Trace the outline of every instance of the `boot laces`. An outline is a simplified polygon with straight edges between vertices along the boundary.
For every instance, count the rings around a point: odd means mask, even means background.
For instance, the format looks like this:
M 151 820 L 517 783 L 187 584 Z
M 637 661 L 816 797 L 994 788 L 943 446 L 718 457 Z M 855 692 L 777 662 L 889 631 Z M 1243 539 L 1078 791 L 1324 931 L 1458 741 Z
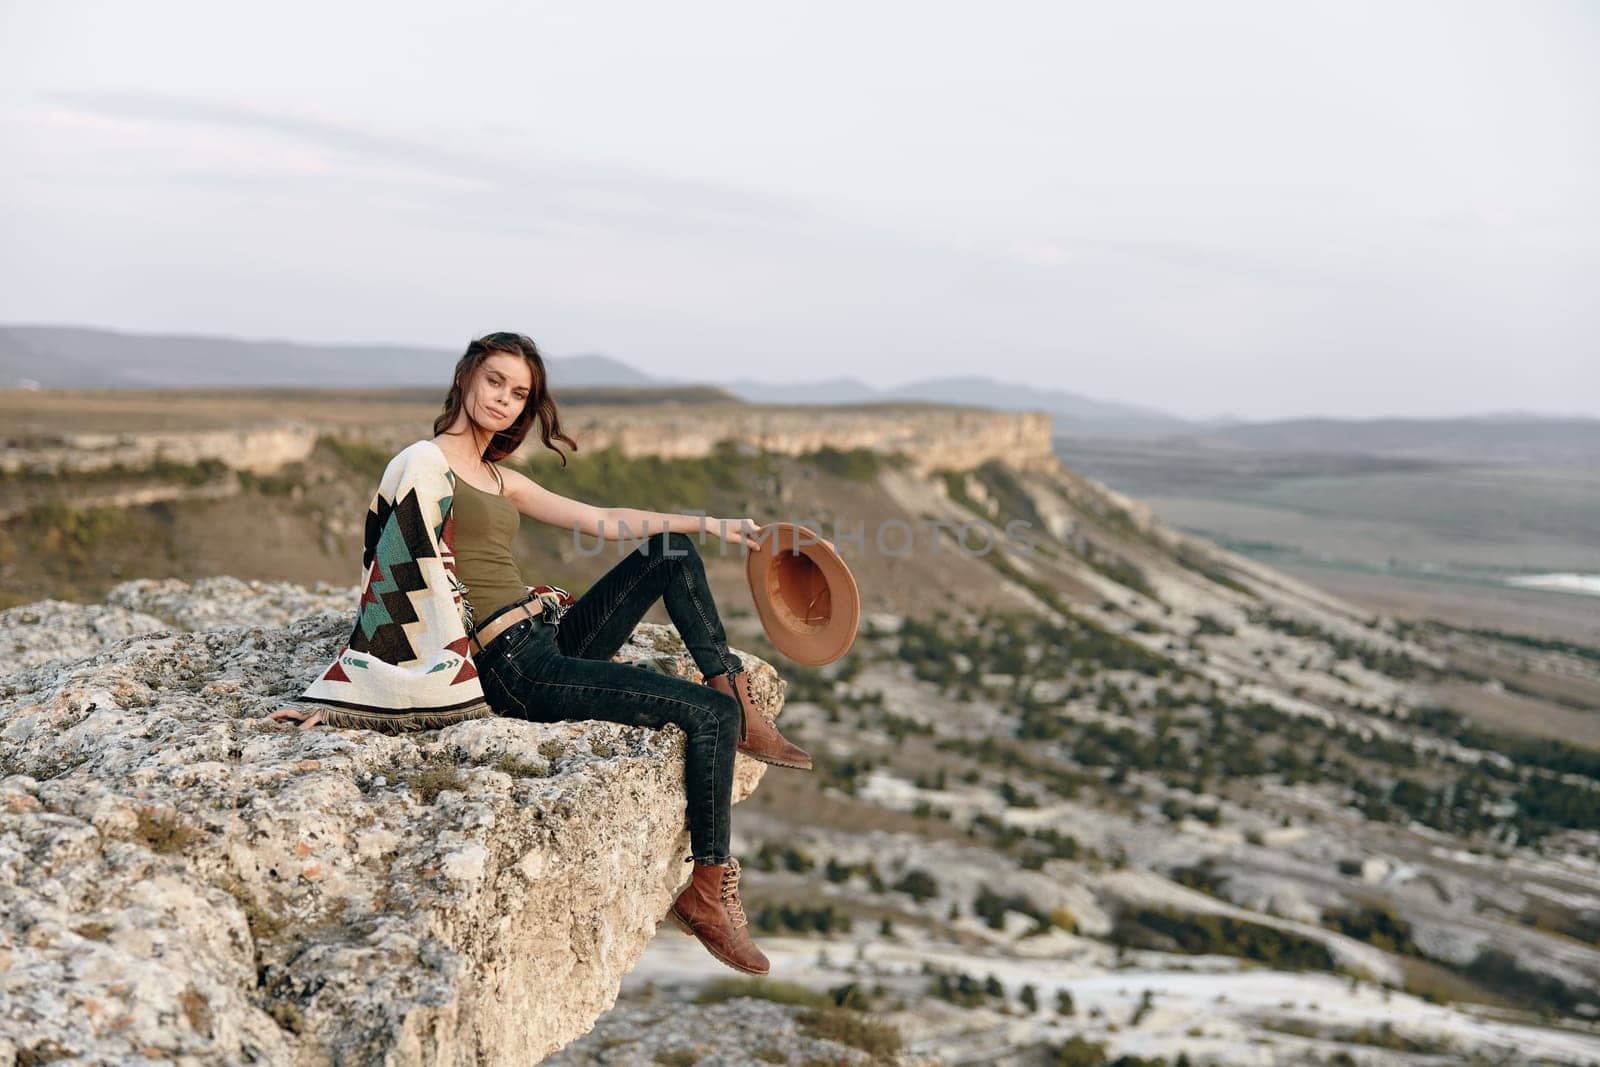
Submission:
M 734 927 L 746 925 L 748 921 L 738 892 L 740 869 L 737 859 L 730 858 L 723 876 L 721 886 L 721 900 Z
M 747 740 L 750 705 L 742 694 L 739 682 L 739 678 L 745 673 L 745 669 L 742 665 L 737 669 L 726 673 L 722 676 L 730 686 L 731 694 L 739 704 L 741 709 L 738 738 L 740 742 Z

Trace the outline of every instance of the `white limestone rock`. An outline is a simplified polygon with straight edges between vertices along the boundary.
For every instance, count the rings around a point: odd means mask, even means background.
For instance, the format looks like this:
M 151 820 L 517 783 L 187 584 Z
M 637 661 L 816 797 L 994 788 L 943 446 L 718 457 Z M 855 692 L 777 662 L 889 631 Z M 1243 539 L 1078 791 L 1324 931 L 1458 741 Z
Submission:
M 588 1030 L 607 1007 L 688 874 L 682 732 L 591 722 L 542 725 L 495 717 L 405 737 L 268 722 L 264 716 L 305 685 L 348 635 L 349 613 L 278 588 L 260 595 L 283 609 L 271 622 L 237 600 L 250 592 L 212 580 L 182 593 L 174 583 L 124 583 L 104 634 L 91 611 L 30 604 L 45 617 L 79 620 L 82 637 L 69 660 L 40 658 L 0 678 L 0 1029 L 9 1043 L 0 1057 L 73 1055 L 86 1062 L 530 1063 Z M 643 624 L 618 660 L 648 659 L 694 682 L 700 678 L 671 628 Z M 767 665 L 745 652 L 758 700 L 775 713 L 785 686 Z M 748 796 L 766 768 L 740 755 L 733 796 Z M 151 624 L 175 616 L 197 623 L 223 619 L 229 628 L 186 632 Z M 43 648 L 16 625 L 12 608 L 0 640 Z

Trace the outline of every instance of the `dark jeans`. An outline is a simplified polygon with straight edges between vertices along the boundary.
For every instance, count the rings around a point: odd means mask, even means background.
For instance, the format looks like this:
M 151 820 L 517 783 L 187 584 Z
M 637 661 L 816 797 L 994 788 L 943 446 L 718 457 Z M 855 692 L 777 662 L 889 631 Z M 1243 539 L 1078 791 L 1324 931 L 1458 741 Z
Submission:
M 685 731 L 687 812 L 693 855 L 699 863 L 724 864 L 729 860 L 729 817 L 734 763 L 742 716 L 738 700 L 709 686 L 612 660 L 649 608 L 660 598 L 701 672 L 707 677 L 744 670 L 740 657 L 731 652 L 706 580 L 703 561 L 689 535 L 662 533 L 647 538 L 570 605 L 557 624 L 550 621 L 550 610 L 511 626 L 474 657 L 489 705 L 501 714 L 541 722 L 594 719 L 659 728 L 671 722 Z

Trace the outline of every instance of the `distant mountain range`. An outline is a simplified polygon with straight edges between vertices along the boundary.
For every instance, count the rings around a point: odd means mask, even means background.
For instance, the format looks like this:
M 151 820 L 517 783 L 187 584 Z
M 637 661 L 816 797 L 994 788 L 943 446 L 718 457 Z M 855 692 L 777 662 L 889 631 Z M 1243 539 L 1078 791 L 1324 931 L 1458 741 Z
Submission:
M 177 334 L 142 334 L 86 327 L 18 325 L 0 327 L 0 389 L 34 382 L 38 387 L 99 389 L 269 386 L 402 387 L 438 386 L 459 353 L 442 349 L 395 345 L 312 344 L 279 340 L 250 341 L 226 337 Z M 841 404 L 906 400 L 1049 412 L 1058 427 L 1093 432 L 1153 433 L 1203 430 L 1230 421 L 1194 422 L 1150 408 L 1099 400 L 1071 393 L 978 377 L 925 379 L 884 390 L 848 377 L 802 384 L 772 383 L 745 379 L 722 385 L 732 397 L 752 403 L 797 404 Z M 547 358 L 552 378 L 561 387 L 638 387 L 704 384 L 693 378 L 652 376 L 613 358 L 596 354 Z
M 774 383 L 743 379 L 716 385 L 732 398 L 750 403 L 792 405 L 916 401 L 1049 413 L 1057 435 L 1126 435 L 1153 438 L 1192 437 L 1210 448 L 1231 446 L 1256 450 L 1379 454 L 1462 461 L 1483 457 L 1551 460 L 1565 466 L 1600 456 L 1600 420 L 1511 413 L 1450 418 L 1300 419 L 1248 422 L 1227 416 L 1193 421 L 1149 407 L 1096 399 L 1056 389 L 977 376 L 923 379 L 884 389 L 845 376 L 806 383 Z M 0 325 L 0 387 L 110 389 L 231 387 L 438 387 L 459 354 L 453 350 L 401 345 L 319 344 L 182 334 L 143 334 L 87 327 Z M 608 355 L 588 354 L 546 359 L 559 390 L 605 388 L 650 389 L 706 385 L 700 379 L 652 376 Z
M 178 334 L 141 334 L 93 328 L 44 326 L 0 326 L 0 388 L 15 387 L 31 380 L 42 388 L 120 389 L 124 388 L 283 387 L 407 387 L 448 385 L 448 373 L 459 353 L 437 348 L 394 345 L 315 344 L 276 340 L 250 341 L 225 337 Z M 610 357 L 584 355 L 550 360 L 552 367 L 560 367 L 561 380 L 583 385 L 642 386 L 655 380 Z

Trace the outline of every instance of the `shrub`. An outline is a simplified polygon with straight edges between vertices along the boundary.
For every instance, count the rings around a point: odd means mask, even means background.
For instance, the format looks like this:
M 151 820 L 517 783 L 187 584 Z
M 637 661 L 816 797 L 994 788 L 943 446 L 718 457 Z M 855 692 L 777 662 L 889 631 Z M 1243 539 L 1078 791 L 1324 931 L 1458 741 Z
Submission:
M 495 769 L 507 774 L 514 778 L 535 777 L 543 777 L 549 773 L 549 767 L 529 762 L 510 755 L 503 755 L 492 765 Z
M 818 1008 L 833 1005 L 833 1000 L 826 994 L 797 983 L 767 978 L 747 978 L 730 976 L 713 979 L 705 983 L 696 994 L 695 1003 L 702 1004 L 719 1003 L 739 997 L 748 997 L 784 1004 Z
M 803 1031 L 816 1038 L 834 1041 L 861 1049 L 876 1057 L 894 1055 L 903 1048 L 903 1039 L 898 1030 L 892 1026 L 847 1008 L 805 1009 L 796 1015 L 796 1021 Z
M 932 875 L 916 868 L 907 871 L 904 876 L 890 888 L 907 893 L 920 903 L 937 895 L 940 890 L 937 881 Z
M 455 766 L 444 764 L 432 764 L 404 776 L 403 780 L 418 793 L 420 799 L 426 804 L 432 804 L 442 792 L 450 790 L 465 791 L 465 783 L 460 777 Z
M 1075 1035 L 1056 1048 L 1052 1062 L 1055 1067 L 1100 1067 L 1107 1063 L 1105 1042 L 1091 1042 L 1079 1035 Z

